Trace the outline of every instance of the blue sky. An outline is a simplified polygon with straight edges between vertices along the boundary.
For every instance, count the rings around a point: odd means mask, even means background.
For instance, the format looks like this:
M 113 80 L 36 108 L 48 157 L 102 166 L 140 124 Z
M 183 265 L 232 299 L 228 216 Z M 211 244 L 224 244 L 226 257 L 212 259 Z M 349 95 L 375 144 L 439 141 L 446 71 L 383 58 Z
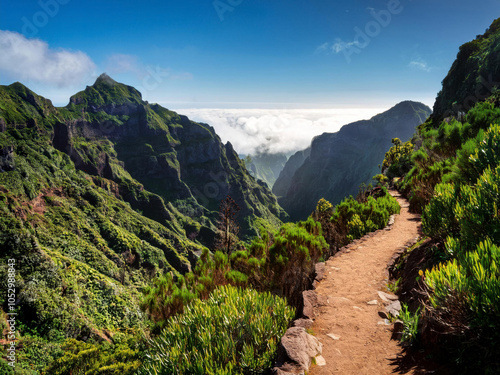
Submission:
M 316 0 L 196 0 L 162 1 L 51 0 L 31 1 L 0 0 L 0 68 L 0 85 L 21 81 L 37 92 L 51 99 L 58 105 L 66 105 L 71 94 L 93 83 L 97 75 L 105 71 L 117 80 L 139 88 L 148 101 L 161 103 L 171 108 L 201 108 L 208 107 L 233 108 L 301 108 L 388 107 L 404 99 L 419 100 L 431 106 L 441 83 L 456 56 L 459 46 L 482 33 L 500 13 L 500 0 L 465 1 L 461 0 L 342 0 L 338 1 Z

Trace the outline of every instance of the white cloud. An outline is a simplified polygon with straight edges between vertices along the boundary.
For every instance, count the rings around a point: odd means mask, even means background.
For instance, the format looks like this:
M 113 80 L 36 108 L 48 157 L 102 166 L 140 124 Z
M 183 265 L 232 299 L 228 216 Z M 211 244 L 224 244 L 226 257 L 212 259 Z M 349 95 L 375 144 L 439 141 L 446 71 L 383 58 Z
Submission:
M 425 61 L 418 59 L 420 60 L 415 60 L 411 61 L 408 65 L 409 67 L 427 72 L 430 72 L 431 70 L 431 69 Z
M 93 74 L 95 70 L 95 65 L 91 59 L 84 53 L 80 51 L 72 51 L 64 49 L 51 49 L 47 43 L 38 39 L 28 39 L 21 34 L 15 32 L 0 30 L 0 72 L 15 80 L 28 81 L 32 81 L 62 87 L 77 85 L 82 82 Z
M 339 53 L 350 48 L 357 48 L 361 47 L 359 41 L 354 40 L 354 41 L 347 42 L 337 38 L 334 43 L 330 43 L 328 42 L 324 43 L 316 48 L 316 53 L 322 52 L 331 53 Z
M 307 148 L 310 144 L 313 137 L 326 132 L 337 132 L 341 126 L 357 120 L 367 119 L 385 110 L 381 108 L 351 108 L 349 109 L 213 109 L 183 109 L 178 111 L 195 121 L 207 123 L 214 127 L 223 142 L 230 141 L 239 154 L 256 154 L 260 152 L 275 153 L 290 153 Z

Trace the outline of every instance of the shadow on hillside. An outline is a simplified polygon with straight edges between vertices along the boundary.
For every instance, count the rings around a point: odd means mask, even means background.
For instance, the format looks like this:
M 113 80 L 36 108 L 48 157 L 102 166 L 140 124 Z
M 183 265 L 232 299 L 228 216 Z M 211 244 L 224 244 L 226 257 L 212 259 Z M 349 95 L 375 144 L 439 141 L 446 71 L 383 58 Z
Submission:
M 401 354 L 396 358 L 390 360 L 392 366 L 394 366 L 393 373 L 398 374 L 406 374 L 410 373 L 414 375 L 434 374 L 435 375 L 450 375 L 454 374 L 451 370 L 432 358 L 432 353 L 426 352 L 427 351 L 411 348 L 402 348 Z

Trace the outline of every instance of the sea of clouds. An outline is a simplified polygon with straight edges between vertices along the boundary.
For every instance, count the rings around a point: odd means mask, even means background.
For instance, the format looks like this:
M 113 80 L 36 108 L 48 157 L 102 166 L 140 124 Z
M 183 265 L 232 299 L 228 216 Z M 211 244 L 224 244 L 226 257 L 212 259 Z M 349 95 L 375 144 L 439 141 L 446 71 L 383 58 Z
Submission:
M 360 120 L 368 119 L 388 108 L 347 108 L 345 109 L 179 109 L 178 113 L 186 115 L 193 121 L 206 123 L 214 127 L 223 142 L 229 141 L 240 155 L 267 153 L 271 154 L 282 153 L 289 154 L 306 148 L 310 145 L 312 138 L 326 132 L 337 132 L 343 125 Z

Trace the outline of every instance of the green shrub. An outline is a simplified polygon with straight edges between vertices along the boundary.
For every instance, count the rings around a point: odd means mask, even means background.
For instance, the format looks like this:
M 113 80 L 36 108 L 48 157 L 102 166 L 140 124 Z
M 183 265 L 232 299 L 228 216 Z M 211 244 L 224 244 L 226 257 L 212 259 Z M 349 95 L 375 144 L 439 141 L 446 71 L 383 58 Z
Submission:
M 471 155 L 475 153 L 478 142 L 476 138 L 472 138 L 463 143 L 461 147 L 457 152 L 455 163 L 452 173 L 453 172 L 452 181 L 463 183 L 474 183 L 477 179 L 478 175 L 472 165 Z
M 474 136 L 481 129 L 486 129 L 492 124 L 496 124 L 500 123 L 500 108 L 496 107 L 495 103 L 488 101 L 484 101 L 476 104 L 467 114 L 467 122 L 471 123 L 472 129 L 469 135 Z
M 124 342 L 114 345 L 106 342 L 98 344 L 87 343 L 73 339 L 69 339 L 61 346 L 65 354 L 52 363 L 44 370 L 43 374 L 52 375 L 82 374 L 89 375 L 130 375 L 135 374 L 141 363 L 141 357 L 139 349 L 134 346 L 138 345 L 134 342 Z
M 287 306 L 285 301 L 268 293 L 260 293 L 249 289 L 243 290 L 230 286 L 224 286 L 216 289 L 206 301 L 197 300 L 186 308 L 184 314 L 173 317 L 159 336 L 149 342 L 150 348 L 143 366 L 137 374 L 144 375 L 199 374 L 224 374 L 261 373 L 272 366 L 278 342 L 285 332 L 294 314 L 294 310 Z
M 435 194 L 425 209 L 422 218 L 424 233 L 434 238 L 442 241 L 448 236 L 457 236 L 466 245 L 472 247 L 484 238 L 491 238 L 496 244 L 500 244 L 500 216 L 498 204 L 500 200 L 500 165 L 494 170 L 487 168 L 473 186 L 467 185 L 440 184 L 436 186 Z
M 141 305 L 143 309 L 149 312 L 151 318 L 160 325 L 165 323 L 168 318 L 173 315 L 183 311 L 185 305 L 189 304 L 193 300 L 199 296 L 195 291 L 190 291 L 184 282 L 184 278 L 180 277 L 178 283 L 175 283 L 171 274 L 170 273 L 153 280 L 152 286 L 147 286 L 144 290 L 144 297 Z
M 458 190 L 456 186 L 452 184 L 438 184 L 435 188 L 434 195 L 429 203 L 425 208 L 422 217 L 422 224 L 424 233 L 433 238 L 444 240 L 447 236 L 455 234 L 459 229 L 458 223 L 454 213 L 454 209 L 457 199 Z
M 206 299 L 215 288 L 222 285 L 231 285 L 239 287 L 245 287 L 249 286 L 260 291 L 271 291 L 287 298 L 291 305 L 299 305 L 302 292 L 310 286 L 310 280 L 315 265 L 328 249 L 328 245 L 322 235 L 321 224 L 309 217 L 307 221 L 296 223 L 287 223 L 271 235 L 263 230 L 260 237 L 255 238 L 247 250 L 234 251 L 230 256 L 220 251 L 210 254 L 208 250 L 204 250 L 196 265 L 194 271 L 178 277 L 175 282 L 172 275 L 168 274 L 155 279 L 152 284 L 144 289 L 144 296 L 141 307 L 148 312 L 159 328 L 166 324 L 168 318 L 183 311 L 188 304 L 197 299 Z
M 492 239 L 495 244 L 500 244 L 500 214 L 498 204 L 500 201 L 500 164 L 494 171 L 488 167 L 477 181 L 476 186 L 462 185 L 459 199 L 454 208 L 454 212 L 456 219 L 460 224 L 460 240 L 470 247 L 472 247 L 482 240 L 488 238 Z
M 274 235 L 274 241 L 270 247 L 265 263 L 261 266 L 260 271 L 261 275 L 254 275 L 261 279 L 263 275 L 268 275 L 264 282 L 268 284 L 263 290 L 279 290 L 281 295 L 285 297 L 291 305 L 296 306 L 302 302 L 302 292 L 310 287 L 310 278 L 314 270 L 315 265 L 327 250 L 328 245 L 322 235 L 321 224 L 309 217 L 307 221 L 301 222 L 294 224 L 290 223 L 283 225 L 281 229 Z M 256 285 L 263 285 L 254 278 Z
M 403 330 L 401 340 L 401 342 L 406 342 L 412 344 L 417 340 L 418 332 L 419 312 L 420 308 L 414 313 L 410 312 L 406 304 L 402 303 L 402 307 L 400 313 L 398 317 L 402 320 L 403 324 Z
M 425 283 L 431 289 L 430 297 L 431 307 L 437 310 L 446 310 L 457 303 L 466 306 L 472 314 L 470 318 L 472 325 L 478 327 L 496 327 L 500 318 L 500 248 L 488 239 L 478 244 L 474 250 L 465 251 L 459 241 L 451 239 L 447 241 L 448 252 L 457 255 L 457 258 L 425 272 Z
M 367 231 L 365 227 L 365 223 L 361 220 L 360 216 L 357 213 L 352 215 L 351 220 L 348 221 L 348 232 L 349 230 L 348 239 L 351 240 L 361 238 Z
M 394 144 L 386 154 L 384 160 L 382 164 L 382 172 L 387 170 L 386 175 L 390 178 L 401 176 L 408 172 L 411 168 L 412 165 L 411 160 L 411 155 L 414 149 L 414 145 L 409 141 L 408 141 L 403 144 L 398 138 L 393 138 L 392 143 Z
M 386 176 L 382 174 L 378 174 L 372 177 L 372 179 L 376 181 L 377 181 L 377 186 L 380 187 L 384 186 L 386 187 L 388 186 L 389 178 Z
M 497 123 L 496 125 L 491 125 L 486 132 L 483 138 L 479 143 L 475 151 L 470 157 L 471 166 L 478 176 L 489 167 L 494 168 L 500 164 L 500 127 Z
M 400 207 L 396 199 L 391 196 L 384 186 L 381 190 L 381 196 L 377 198 L 370 196 L 363 203 L 356 200 L 351 197 L 344 199 L 340 204 L 335 207 L 331 220 L 339 233 L 346 232 L 346 238 L 341 240 L 343 245 L 355 239 L 361 238 L 365 234 L 375 230 L 384 228 L 387 224 L 390 216 L 400 212 Z

